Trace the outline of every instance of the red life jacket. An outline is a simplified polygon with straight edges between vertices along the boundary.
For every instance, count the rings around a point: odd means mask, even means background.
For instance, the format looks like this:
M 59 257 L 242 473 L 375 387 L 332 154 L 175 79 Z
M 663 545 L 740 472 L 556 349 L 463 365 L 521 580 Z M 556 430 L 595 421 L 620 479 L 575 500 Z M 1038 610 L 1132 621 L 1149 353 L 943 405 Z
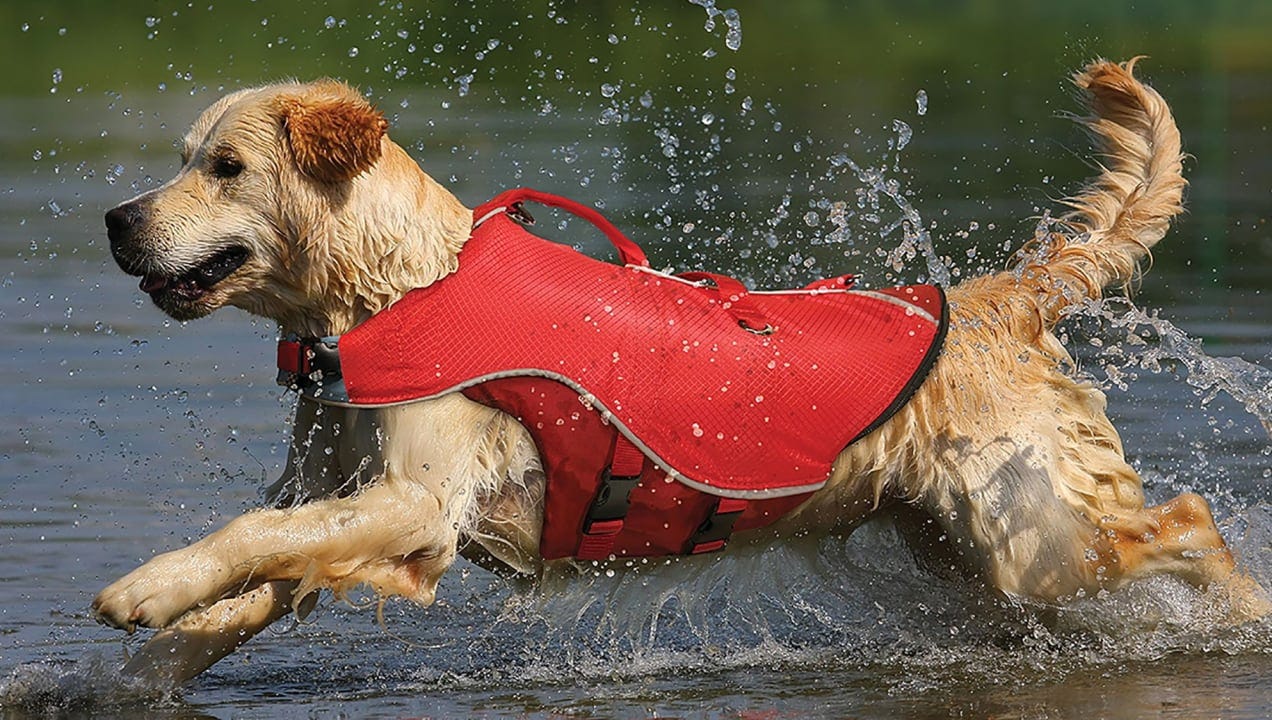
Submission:
M 473 233 L 460 251 L 458 271 L 408 295 L 338 339 L 283 340 L 278 362 L 289 382 L 299 378 L 303 393 L 322 402 L 358 406 L 387 406 L 455 392 L 512 414 L 536 441 L 547 479 L 541 553 L 545 559 L 668 555 L 721 549 L 731 533 L 771 524 L 826 483 L 833 461 L 845 447 L 879 425 L 909 400 L 936 359 L 948 321 L 943 292 L 931 284 L 862 292 L 850 289 L 853 277 L 831 278 L 798 290 L 751 292 L 727 276 L 699 273 L 671 276 L 650 269 L 642 251 L 595 211 L 559 197 L 524 189 L 506 192 L 476 210 Z M 618 249 L 624 265 L 606 264 L 524 230 L 526 199 L 564 208 L 598 225 Z

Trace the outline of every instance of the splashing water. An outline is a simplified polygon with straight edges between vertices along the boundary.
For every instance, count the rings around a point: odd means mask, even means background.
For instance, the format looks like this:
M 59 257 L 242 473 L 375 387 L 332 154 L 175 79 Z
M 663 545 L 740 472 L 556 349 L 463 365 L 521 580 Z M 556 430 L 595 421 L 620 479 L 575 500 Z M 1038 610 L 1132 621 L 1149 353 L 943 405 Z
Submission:
M 726 27 L 725 44 L 727 48 L 733 51 L 738 51 L 741 46 L 742 39 L 741 20 L 739 12 L 735 9 L 718 9 L 715 4 L 715 0 L 689 0 L 693 4 L 702 7 L 706 10 L 707 18 L 704 27 L 707 32 L 714 32 L 716 25 L 716 17 L 722 18 Z
M 905 148 L 913 137 L 913 130 L 908 124 L 898 119 L 894 119 L 892 127 L 895 137 L 895 151 L 898 153 Z
M 1155 373 L 1164 372 L 1166 365 L 1178 363 L 1186 370 L 1185 380 L 1200 398 L 1203 406 L 1208 405 L 1222 392 L 1236 400 L 1263 425 L 1272 440 L 1272 371 L 1238 357 L 1210 356 L 1204 351 L 1202 341 L 1189 335 L 1167 320 L 1160 317 L 1158 311 L 1146 312 L 1136 306 L 1127 298 L 1111 297 L 1097 301 L 1087 300 L 1069 308 L 1069 314 L 1093 318 L 1106 322 L 1110 329 L 1122 332 L 1128 345 L 1141 347 L 1128 360 L 1126 351 L 1117 345 L 1104 345 L 1104 354 L 1123 362 L 1106 367 L 1114 371 L 1109 380 L 1123 390 L 1127 389 L 1126 371 L 1132 362 L 1136 367 Z
M 994 598 L 962 580 L 938 578 L 916 564 L 900 535 L 887 522 L 875 521 L 859 529 L 853 536 L 741 550 L 726 556 L 631 562 L 634 572 L 550 578 L 531 594 L 514 596 L 506 604 L 500 621 L 534 638 L 536 662 L 510 677 L 523 682 L 561 678 L 562 668 L 543 659 L 568 657 L 569 673 L 577 677 L 637 676 L 674 670 L 693 673 L 757 667 L 814 668 L 829 670 L 869 667 L 896 692 L 928 691 L 950 682 L 1031 683 L 1156 658 L 1204 643 L 1215 652 L 1241 653 L 1272 646 L 1272 622 L 1231 628 L 1226 624 L 1224 600 L 1165 577 L 1142 581 L 1116 593 L 1081 600 L 1065 608 L 1033 607 Z M 542 638 L 584 638 L 564 649 Z M 507 627 L 492 633 L 506 637 Z
M 91 655 L 75 662 L 65 663 L 40 662 L 24 664 L 15 668 L 7 679 L 0 681 L 0 713 L 7 717 L 12 711 L 19 716 L 44 717 L 131 715 L 142 716 L 167 703 L 170 691 L 121 674 L 116 661 L 97 655 Z
M 928 274 L 927 281 L 947 287 L 951 284 L 951 269 L 937 253 L 931 235 L 920 214 L 906 198 L 900 181 L 889 176 L 882 167 L 863 167 L 845 154 L 841 153 L 832 157 L 830 161 L 832 167 L 844 166 L 849 168 L 865 187 L 865 198 L 876 207 L 880 198 L 888 198 L 900 213 L 900 219 L 883 229 L 881 234 L 885 237 L 898 227 L 902 230 L 902 241 L 887 254 L 887 262 L 895 272 L 901 272 L 909 261 L 922 254 Z M 906 146 L 912 135 L 912 131 L 908 125 L 898 120 L 893 123 L 897 135 L 894 147 L 897 152 Z

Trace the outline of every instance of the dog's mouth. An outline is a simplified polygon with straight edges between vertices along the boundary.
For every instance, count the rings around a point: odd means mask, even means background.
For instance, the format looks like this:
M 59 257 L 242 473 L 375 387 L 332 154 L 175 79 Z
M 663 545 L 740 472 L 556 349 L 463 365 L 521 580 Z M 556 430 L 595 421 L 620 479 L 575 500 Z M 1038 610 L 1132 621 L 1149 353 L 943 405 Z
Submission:
M 246 262 L 249 256 L 247 249 L 240 246 L 234 246 L 217 252 L 193 268 L 179 275 L 167 275 L 148 273 L 143 276 L 139 284 L 140 289 L 156 300 L 161 297 L 177 298 L 187 301 L 198 300 L 216 285 L 234 272 Z

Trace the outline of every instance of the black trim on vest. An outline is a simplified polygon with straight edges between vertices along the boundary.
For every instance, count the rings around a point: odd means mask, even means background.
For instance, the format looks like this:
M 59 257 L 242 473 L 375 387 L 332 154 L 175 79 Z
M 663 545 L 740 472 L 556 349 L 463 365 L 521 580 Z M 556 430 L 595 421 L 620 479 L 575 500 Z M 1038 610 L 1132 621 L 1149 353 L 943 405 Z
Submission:
M 909 402 L 928 377 L 942 351 L 949 324 L 949 308 L 944 289 L 940 286 L 932 285 L 940 295 L 941 311 L 937 331 L 920 365 L 890 405 L 872 422 L 847 444 L 851 445 L 881 426 Z

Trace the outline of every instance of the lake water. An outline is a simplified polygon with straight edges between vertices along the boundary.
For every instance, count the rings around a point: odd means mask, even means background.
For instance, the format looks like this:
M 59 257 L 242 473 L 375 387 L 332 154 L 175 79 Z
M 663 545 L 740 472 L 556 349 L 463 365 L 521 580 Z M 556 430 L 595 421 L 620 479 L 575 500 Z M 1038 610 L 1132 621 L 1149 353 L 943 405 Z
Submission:
M 1272 197 L 1271 56 L 1264 48 L 1272 22 L 1262 4 L 1232 4 L 1200 18 L 1189 3 L 1161 2 L 1150 18 L 1083 1 L 1063 12 L 1029 4 L 992 14 L 972 8 L 845 11 L 834 3 L 790 2 L 783 17 L 740 2 L 740 47 L 728 18 L 687 2 L 579 9 L 539 2 L 468 8 L 331 2 L 286 9 L 169 8 L 134 3 L 5 7 L 0 14 L 0 53 L 10 71 L 0 86 L 0 336 L 5 412 L 0 413 L 0 717 L 454 717 L 1265 718 L 1272 714 L 1272 621 L 1233 628 L 1214 622 L 1211 597 L 1162 578 L 1058 611 L 1015 607 L 918 569 L 894 532 L 881 522 L 807 552 L 777 547 L 749 557 L 701 558 L 528 595 L 461 561 L 442 582 L 437 605 L 425 610 L 399 602 L 349 607 L 326 599 L 307 625 L 281 624 L 176 693 L 157 696 L 120 678 L 115 668 L 141 640 L 95 625 L 86 609 L 98 589 L 155 553 L 187 543 L 254 505 L 281 465 L 291 400 L 273 385 L 273 326 L 230 310 L 191 325 L 167 321 L 111 262 L 100 217 L 107 208 L 175 171 L 174 137 L 221 89 L 288 75 L 338 75 L 367 88 L 395 122 L 391 134 L 472 206 L 504 188 L 524 184 L 603 204 L 660 265 L 731 271 L 762 287 L 804 282 L 820 273 L 860 271 L 877 284 L 920 279 L 930 273 L 921 256 L 894 267 L 902 210 L 841 160 L 878 171 L 923 218 L 939 252 L 960 275 L 996 266 L 1033 231 L 1030 219 L 1087 173 L 1083 140 L 1058 114 L 1074 108 L 1061 79 L 1089 56 L 1154 55 L 1142 68 L 1175 104 L 1190 153 L 1190 210 L 1161 245 L 1131 307 L 1112 301 L 1066 325 L 1082 371 L 1109 390 L 1111 414 L 1154 502 L 1191 490 L 1211 500 L 1224 533 L 1255 578 L 1272 587 Z M 540 228 L 598 254 L 604 249 L 579 226 Z

